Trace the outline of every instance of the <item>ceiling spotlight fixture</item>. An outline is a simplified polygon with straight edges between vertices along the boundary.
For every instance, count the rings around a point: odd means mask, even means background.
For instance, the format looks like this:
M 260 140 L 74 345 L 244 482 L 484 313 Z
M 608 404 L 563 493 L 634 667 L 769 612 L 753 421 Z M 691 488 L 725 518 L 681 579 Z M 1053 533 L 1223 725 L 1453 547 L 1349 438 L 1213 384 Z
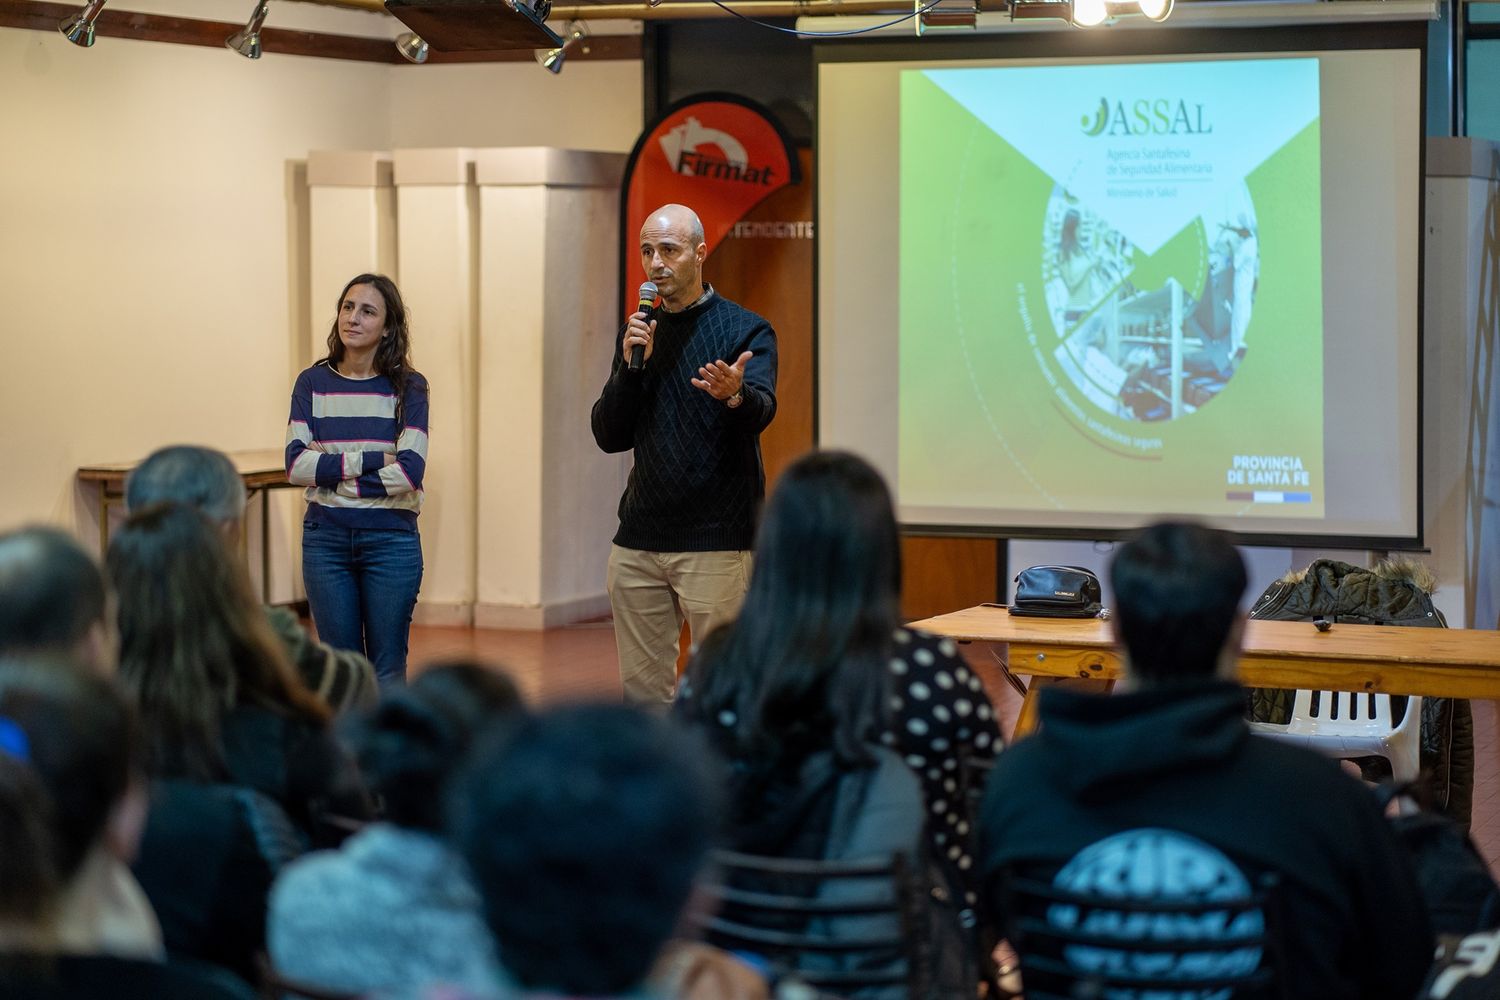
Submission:
M 550 15 L 553 0 L 506 0 L 510 7 L 518 13 L 522 14 L 538 24 L 545 22 Z
M 1091 27 L 1138 14 L 1157 22 L 1165 21 L 1173 13 L 1175 0 L 1006 0 L 1011 20 L 1049 19 L 1056 18 L 1066 20 L 1076 27 Z M 941 5 L 955 0 L 939 0 Z
M 584 23 L 574 20 L 567 25 L 565 40 L 561 47 L 548 50 L 537 49 L 535 54 L 539 64 L 555 75 L 561 72 L 565 59 L 570 51 L 579 49 L 588 33 Z
M 919 36 L 932 29 L 974 29 L 977 25 L 979 6 L 978 0 L 914 0 L 915 22 L 915 33 Z
M 226 39 L 225 46 L 250 59 L 259 59 L 262 53 L 260 33 L 269 11 L 269 0 L 258 0 L 250 19 L 244 27 Z
M 417 64 L 425 63 L 428 59 L 430 48 L 427 42 L 414 32 L 406 32 L 395 38 L 395 46 L 399 54 L 410 63 Z
M 1071 23 L 1079 27 L 1092 27 L 1103 23 L 1109 15 L 1105 0 L 1073 0 L 1072 7 Z
M 75 14 L 59 22 L 59 32 L 74 44 L 85 48 L 93 46 L 95 39 L 95 21 L 106 0 L 91 0 Z

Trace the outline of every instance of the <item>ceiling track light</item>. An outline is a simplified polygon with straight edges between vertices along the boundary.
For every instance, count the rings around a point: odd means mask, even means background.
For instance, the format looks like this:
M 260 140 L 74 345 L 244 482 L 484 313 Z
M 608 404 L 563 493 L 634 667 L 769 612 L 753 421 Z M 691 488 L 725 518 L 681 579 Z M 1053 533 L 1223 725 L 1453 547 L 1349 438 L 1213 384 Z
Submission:
M 1104 23 L 1111 16 L 1105 0 L 1073 0 L 1070 21 L 1076 27 L 1092 27 Z
M 1165 21 L 1173 11 L 1175 4 L 1175 0 L 1139 0 L 1139 8 L 1141 13 L 1149 19 L 1158 22 Z
M 550 15 L 553 0 L 506 0 L 507 4 L 514 10 L 538 24 L 543 24 Z
M 588 35 L 585 25 L 579 21 L 573 21 L 568 24 L 564 41 L 562 46 L 549 50 L 537 49 L 535 53 L 538 63 L 554 75 L 559 74 L 570 51 L 577 50 L 588 51 L 584 41 Z
M 1051 18 L 1065 20 L 1076 27 L 1087 28 L 1110 22 L 1119 17 L 1140 14 L 1156 22 L 1165 21 L 1173 11 L 1176 0 L 1010 0 L 1009 11 L 1012 20 Z
M 920 36 L 933 29 L 975 29 L 979 12 L 979 0 L 913 0 L 915 17 L 913 21 L 915 33 Z
M 91 0 L 75 14 L 59 22 L 59 31 L 67 40 L 80 47 L 91 47 L 95 41 L 95 22 L 106 0 Z
M 269 11 L 269 0 L 257 0 L 256 5 L 246 26 L 228 37 L 225 42 L 226 47 L 249 59 L 259 59 L 262 53 L 260 33 Z
M 407 31 L 398 36 L 395 40 L 395 46 L 399 54 L 407 61 L 414 64 L 421 64 L 426 62 L 430 53 L 429 44 L 414 32 Z

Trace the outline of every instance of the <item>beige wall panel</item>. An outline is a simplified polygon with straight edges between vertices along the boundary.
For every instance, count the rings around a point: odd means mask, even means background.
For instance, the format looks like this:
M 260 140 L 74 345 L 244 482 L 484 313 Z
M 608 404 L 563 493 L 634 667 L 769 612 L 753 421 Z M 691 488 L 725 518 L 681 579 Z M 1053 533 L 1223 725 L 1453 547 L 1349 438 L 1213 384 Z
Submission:
M 628 470 L 628 456 L 605 456 L 594 444 L 589 427 L 589 411 L 606 377 L 618 318 L 616 285 L 618 186 L 623 157 L 556 150 L 487 150 L 476 153 L 476 176 L 480 186 L 479 535 L 476 623 L 487 626 L 537 628 L 605 614 L 604 574 L 610 540 L 616 528 L 614 510 Z
M 610 541 L 618 525 L 617 508 L 629 465 L 630 455 L 604 455 L 594 442 L 590 426 L 591 409 L 608 375 L 620 322 L 617 285 L 619 193 L 615 188 L 553 188 L 548 201 L 545 356 L 543 554 L 542 595 L 545 605 L 574 605 L 573 618 L 607 612 L 604 584 Z
M 466 183 L 404 183 L 402 167 L 404 151 L 397 151 L 398 254 L 402 293 L 409 311 L 415 363 L 432 385 L 429 450 L 421 528 L 425 566 L 419 610 L 424 621 L 432 614 L 451 624 L 467 624 L 474 600 L 477 394 L 471 189 Z M 453 160 L 463 163 L 462 150 L 445 150 Z
M 485 187 L 480 188 L 478 424 L 479 430 L 477 600 L 482 606 L 537 607 L 541 604 L 543 416 L 543 351 L 545 262 L 546 189 L 539 187 Z

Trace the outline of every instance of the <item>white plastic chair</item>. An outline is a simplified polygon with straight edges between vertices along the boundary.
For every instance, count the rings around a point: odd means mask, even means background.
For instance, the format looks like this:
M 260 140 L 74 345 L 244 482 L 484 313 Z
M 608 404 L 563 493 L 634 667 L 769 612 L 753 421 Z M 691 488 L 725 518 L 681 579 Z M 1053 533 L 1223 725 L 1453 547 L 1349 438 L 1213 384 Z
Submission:
M 1339 760 L 1381 755 L 1391 763 L 1393 779 L 1400 783 L 1416 780 L 1419 770 L 1419 740 L 1421 696 L 1409 696 L 1405 712 L 1399 725 L 1393 725 L 1391 695 L 1378 693 L 1298 690 L 1295 695 L 1291 718 L 1288 724 L 1250 723 L 1252 732 L 1308 748 Z

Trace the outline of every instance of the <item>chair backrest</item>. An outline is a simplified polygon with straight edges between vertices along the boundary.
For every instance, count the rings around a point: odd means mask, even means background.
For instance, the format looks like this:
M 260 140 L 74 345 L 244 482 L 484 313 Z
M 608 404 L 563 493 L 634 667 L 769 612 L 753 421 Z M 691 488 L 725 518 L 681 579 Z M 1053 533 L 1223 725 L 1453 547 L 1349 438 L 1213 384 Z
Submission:
M 1367 725 L 1374 723 L 1387 730 L 1393 728 L 1391 695 L 1368 692 L 1349 692 L 1322 690 L 1298 690 L 1294 699 L 1293 719 L 1303 718 L 1327 722 Z
M 277 802 L 244 786 L 199 783 L 183 779 L 160 779 L 153 783 L 150 813 L 132 869 L 156 912 L 169 953 L 226 967 L 248 980 L 255 975 L 255 954 L 264 944 L 267 902 L 272 884 L 283 866 L 305 850 L 305 842 Z
M 749 955 L 765 965 L 772 981 L 791 975 L 820 990 L 847 996 L 925 997 L 928 993 L 929 946 L 921 914 L 922 892 L 907 860 L 899 855 L 866 861 L 787 860 L 718 850 L 711 856 L 718 878 L 704 889 L 718 901 L 717 911 L 697 918 L 707 941 L 728 951 Z
M 1230 899 L 1163 899 L 1069 890 L 1039 880 L 1012 875 L 1004 880 L 1004 929 L 1018 955 L 1026 1000 L 1079 1000 L 1125 996 L 1210 996 L 1274 1000 L 1283 994 L 1276 969 L 1280 953 L 1274 876 L 1267 876 L 1252 894 Z
M 976 829 L 986 785 L 996 763 L 996 758 L 971 755 L 967 755 L 959 758 L 958 775 L 959 793 L 962 797 L 964 812 L 972 830 Z

